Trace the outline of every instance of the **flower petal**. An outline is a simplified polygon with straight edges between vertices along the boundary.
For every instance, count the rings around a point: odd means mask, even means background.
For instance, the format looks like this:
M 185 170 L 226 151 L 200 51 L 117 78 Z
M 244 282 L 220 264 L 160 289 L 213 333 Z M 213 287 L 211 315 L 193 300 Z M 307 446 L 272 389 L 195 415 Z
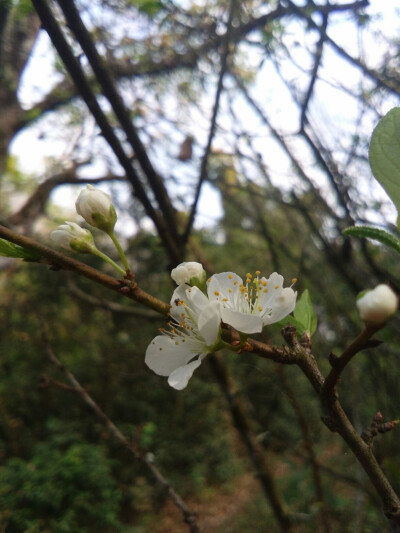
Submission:
M 277 322 L 286 316 L 294 310 L 296 303 L 297 292 L 293 291 L 293 289 L 289 287 L 283 289 L 273 303 L 273 307 L 270 313 L 265 315 L 263 319 L 263 325 L 269 325 Z
M 171 305 L 170 316 L 180 323 L 183 318 L 189 318 L 190 315 L 196 322 L 198 316 L 201 312 L 209 303 L 208 299 L 198 287 L 190 287 L 189 285 L 182 284 L 175 289 L 171 299 Z M 184 301 L 186 305 L 178 305 L 177 301 Z
M 197 315 L 210 303 L 206 295 L 197 287 L 193 286 L 194 287 L 189 287 L 186 291 L 187 302 L 191 310 Z
M 188 382 L 192 376 L 194 371 L 201 365 L 201 360 L 200 358 L 176 369 L 171 373 L 168 379 L 168 382 L 170 386 L 177 390 L 182 390 L 187 386 Z
M 237 330 L 244 333 L 256 333 L 261 332 L 263 325 L 263 321 L 261 317 L 257 315 L 246 314 L 241 312 L 223 308 L 221 311 L 221 315 L 222 321 L 230 325 Z
M 209 303 L 206 307 L 200 314 L 198 320 L 198 325 L 199 331 L 205 342 L 207 346 L 212 346 L 216 342 L 218 335 L 220 327 L 221 318 L 220 313 L 220 304 L 217 300 Z
M 236 274 L 232 272 L 223 272 L 225 273 L 214 274 L 209 280 L 207 286 L 207 292 L 210 300 L 218 300 L 223 303 L 224 307 L 237 308 L 240 304 L 242 297 L 239 287 L 243 284 L 243 280 Z
M 200 352 L 198 352 L 191 350 L 190 339 L 184 340 L 180 340 L 178 336 L 172 338 L 166 335 L 159 335 L 152 340 L 146 351 L 145 362 L 149 368 L 159 375 L 168 376 L 176 369 L 186 364 Z

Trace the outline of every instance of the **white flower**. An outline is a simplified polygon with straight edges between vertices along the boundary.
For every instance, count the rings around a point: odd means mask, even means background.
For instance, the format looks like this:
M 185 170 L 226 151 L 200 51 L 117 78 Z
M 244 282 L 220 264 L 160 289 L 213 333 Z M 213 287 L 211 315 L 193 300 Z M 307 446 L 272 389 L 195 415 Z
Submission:
M 170 331 L 161 330 L 162 334 L 153 339 L 146 351 L 145 362 L 156 374 L 169 377 L 168 382 L 174 389 L 181 390 L 185 388 L 195 369 L 199 367 L 205 356 L 214 349 L 219 337 L 220 327 L 219 303 L 210 301 L 197 287 L 190 287 L 186 285 L 179 285 L 172 295 L 170 314 L 174 321 Z
M 257 270 L 255 280 L 251 274 L 247 274 L 245 285 L 237 273 L 227 272 L 213 275 L 207 282 L 207 290 L 210 301 L 218 301 L 221 305 L 221 315 L 222 321 L 230 325 L 240 332 L 247 333 L 255 333 L 260 332 L 264 326 L 277 322 L 293 311 L 296 303 L 296 294 L 291 287 L 283 288 L 283 276 L 273 272 L 268 279 L 264 277 L 260 278 L 260 273 Z
M 387 321 L 398 309 L 398 297 L 388 285 L 380 284 L 374 289 L 366 292 L 358 299 L 356 303 L 361 319 L 367 322 L 375 324 L 381 324 Z
M 96 248 L 93 239 L 93 237 L 89 230 L 81 228 L 77 223 L 67 221 L 52 232 L 50 236 L 54 243 L 63 248 L 77 252 L 84 253 L 92 253 Z
M 183 284 L 192 284 L 191 281 L 194 278 L 204 283 L 206 274 L 201 264 L 197 262 L 183 262 L 171 271 L 171 277 L 178 285 Z
M 75 204 L 77 213 L 83 217 L 87 223 L 107 233 L 112 233 L 117 219 L 117 215 L 114 207 L 108 194 L 98 189 L 91 185 L 87 185 L 86 189 L 81 190 Z

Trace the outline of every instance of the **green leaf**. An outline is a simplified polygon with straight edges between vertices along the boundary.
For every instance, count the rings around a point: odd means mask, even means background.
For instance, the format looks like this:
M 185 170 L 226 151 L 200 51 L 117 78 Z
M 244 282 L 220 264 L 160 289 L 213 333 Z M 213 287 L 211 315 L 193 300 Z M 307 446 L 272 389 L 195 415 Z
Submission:
M 282 328 L 289 324 L 290 324 L 296 327 L 296 332 L 299 338 L 305 330 L 303 324 L 298 321 L 294 316 L 290 315 L 288 315 L 277 323 L 280 328 Z
M 370 226 L 360 226 L 356 227 L 354 226 L 352 227 L 346 228 L 343 232 L 344 235 L 357 236 L 355 237 L 369 238 L 381 242 L 381 243 L 394 249 L 400 254 L 400 240 L 394 235 L 385 230 L 378 228 Z
M 28 261 L 34 261 L 38 260 L 40 256 L 20 246 L 6 240 L 0 238 L 0 256 L 15 258 L 19 258 Z
M 303 334 L 307 329 L 311 336 L 315 333 L 317 326 L 317 319 L 309 293 L 308 289 L 306 289 L 298 301 L 294 310 L 294 317 L 304 328 L 302 332 Z
M 278 322 L 279 327 L 283 327 L 290 323 L 296 327 L 296 332 L 299 338 L 302 336 L 305 331 L 308 331 L 311 337 L 315 333 L 317 326 L 317 320 L 308 290 L 306 289 L 298 300 L 294 312 L 294 316 L 288 316 Z
M 130 3 L 136 7 L 137 7 L 140 12 L 144 13 L 150 17 L 155 15 L 164 7 L 162 0 L 130 0 Z
M 372 171 L 375 177 L 383 187 L 397 208 L 398 214 L 400 211 L 400 108 L 396 107 L 387 113 L 378 123 L 372 135 L 369 151 L 369 158 Z

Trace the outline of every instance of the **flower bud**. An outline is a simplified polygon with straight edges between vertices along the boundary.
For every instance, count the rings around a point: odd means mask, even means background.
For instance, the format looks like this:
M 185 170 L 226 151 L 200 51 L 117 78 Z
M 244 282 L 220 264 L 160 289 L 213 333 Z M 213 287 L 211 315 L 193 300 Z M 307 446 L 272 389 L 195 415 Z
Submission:
M 109 234 L 113 232 L 117 217 L 116 211 L 108 194 L 98 189 L 91 185 L 87 185 L 86 189 L 81 190 L 75 204 L 77 213 L 83 217 L 87 223 Z
M 189 284 L 201 288 L 205 283 L 206 277 L 206 273 L 201 264 L 197 262 L 183 262 L 171 271 L 171 276 L 174 281 L 179 285 L 184 284 Z
M 398 297 L 388 285 L 380 284 L 375 289 L 367 291 L 361 294 L 356 303 L 361 319 L 368 323 L 377 324 L 385 323 L 398 309 Z
M 78 253 L 92 253 L 96 248 L 93 239 L 93 237 L 89 230 L 81 228 L 79 225 L 73 222 L 66 222 L 65 224 L 61 225 L 51 233 L 51 238 L 53 242 L 59 246 L 69 250 L 72 250 Z

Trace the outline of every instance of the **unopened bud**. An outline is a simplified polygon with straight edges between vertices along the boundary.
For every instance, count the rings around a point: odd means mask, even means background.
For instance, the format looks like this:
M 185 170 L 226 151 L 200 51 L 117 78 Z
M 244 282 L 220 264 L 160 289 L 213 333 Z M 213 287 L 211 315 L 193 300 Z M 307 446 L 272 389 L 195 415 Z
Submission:
M 98 189 L 91 185 L 87 185 L 87 187 L 80 192 L 75 204 L 77 213 L 83 217 L 87 223 L 109 234 L 113 232 L 117 217 L 116 211 L 108 194 Z
M 78 253 L 92 253 L 96 249 L 92 235 L 89 230 L 81 228 L 79 225 L 73 222 L 65 222 L 65 224 L 61 225 L 51 233 L 50 237 L 55 244 L 68 250 L 72 250 Z
M 172 270 L 171 275 L 172 279 L 179 285 L 183 284 L 187 284 L 201 288 L 205 285 L 206 273 L 201 264 L 197 262 L 183 262 L 176 267 Z
M 381 324 L 386 322 L 398 309 L 398 297 L 388 285 L 384 284 L 380 284 L 374 289 L 363 293 L 358 299 L 356 303 L 361 319 L 368 323 L 375 324 Z

